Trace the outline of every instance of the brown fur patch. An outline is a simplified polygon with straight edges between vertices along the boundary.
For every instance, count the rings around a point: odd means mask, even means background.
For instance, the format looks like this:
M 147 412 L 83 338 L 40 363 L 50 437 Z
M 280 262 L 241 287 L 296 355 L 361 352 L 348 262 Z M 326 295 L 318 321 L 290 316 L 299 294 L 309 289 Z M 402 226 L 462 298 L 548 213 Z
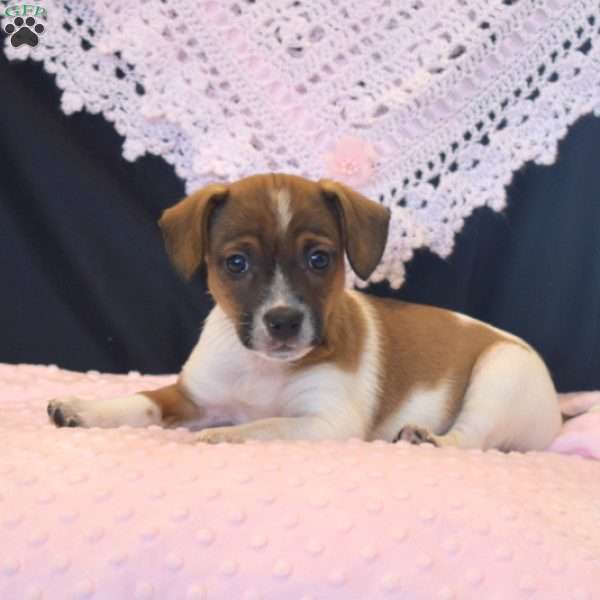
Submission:
M 367 323 L 358 303 L 348 294 L 343 294 L 340 299 L 336 301 L 335 306 L 331 307 L 323 342 L 314 349 L 306 356 L 292 365 L 292 370 L 303 370 L 320 363 L 329 362 L 346 371 L 356 371 L 359 367 L 361 355 L 364 349 L 365 344 Z
M 450 311 L 434 307 L 370 297 L 369 300 L 377 315 L 379 323 L 382 367 L 381 394 L 379 408 L 374 421 L 374 427 L 378 426 L 407 400 L 415 389 L 432 388 L 445 384 L 450 387 L 450 400 L 447 407 L 449 419 L 454 419 L 460 411 L 465 393 L 476 361 L 485 350 L 500 341 L 517 344 L 529 348 L 524 342 L 505 336 L 500 332 L 479 323 L 463 321 Z
M 202 414 L 202 410 L 190 400 L 177 383 L 150 391 L 139 392 L 152 400 L 160 408 L 162 420 L 166 424 L 171 424 L 200 417 Z
M 167 251 L 175 267 L 184 278 L 189 279 L 203 263 L 206 250 L 208 223 L 211 211 L 214 207 L 215 203 L 227 196 L 228 190 L 227 186 L 215 184 L 201 189 L 164 211 L 159 222 Z

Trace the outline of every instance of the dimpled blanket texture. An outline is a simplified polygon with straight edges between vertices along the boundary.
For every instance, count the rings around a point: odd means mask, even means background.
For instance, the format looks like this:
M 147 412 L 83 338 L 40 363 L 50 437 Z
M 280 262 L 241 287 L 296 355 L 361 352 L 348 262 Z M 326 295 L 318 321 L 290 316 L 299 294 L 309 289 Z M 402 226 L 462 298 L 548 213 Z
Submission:
M 141 599 L 174 600 L 331 600 L 340 599 L 505 600 L 520 599 L 595 600 L 600 595 L 600 462 L 556 453 L 509 454 L 380 443 L 272 443 L 211 446 L 192 444 L 193 434 L 185 430 L 135 429 L 99 430 L 57 429 L 49 425 L 45 411 L 47 399 L 64 394 L 114 396 L 171 383 L 173 377 L 68 372 L 54 367 L 0 365 L 0 442 L 0 600 Z M 565 445 L 562 450 L 593 456 L 595 451 L 587 449 L 593 422 L 582 425 L 580 442 Z M 578 420 L 598 416 L 590 412 L 569 422 L 571 440 Z

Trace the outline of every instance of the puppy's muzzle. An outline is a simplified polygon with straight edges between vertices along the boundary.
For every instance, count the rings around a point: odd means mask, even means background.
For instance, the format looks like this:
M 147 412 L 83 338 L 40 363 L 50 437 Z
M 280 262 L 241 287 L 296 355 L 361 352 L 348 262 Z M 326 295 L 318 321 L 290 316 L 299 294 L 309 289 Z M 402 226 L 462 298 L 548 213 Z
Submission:
M 294 340 L 299 335 L 304 317 L 304 313 L 297 309 L 283 306 L 271 309 L 266 312 L 263 319 L 267 329 L 272 339 L 281 342 L 288 342 Z

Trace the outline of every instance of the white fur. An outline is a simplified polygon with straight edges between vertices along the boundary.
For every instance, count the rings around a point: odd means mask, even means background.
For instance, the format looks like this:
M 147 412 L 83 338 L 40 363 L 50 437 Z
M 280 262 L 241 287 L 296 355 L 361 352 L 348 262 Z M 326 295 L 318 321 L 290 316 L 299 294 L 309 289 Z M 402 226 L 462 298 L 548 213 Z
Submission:
M 301 306 L 296 298 L 290 285 L 279 266 L 277 266 L 265 301 L 259 312 L 265 312 L 272 308 L 283 306 L 290 306 L 296 308 Z
M 435 437 L 438 444 L 466 447 L 524 450 L 545 449 L 559 432 L 562 421 L 555 389 L 545 364 L 536 352 L 529 348 L 512 343 L 496 343 L 480 356 L 473 370 L 473 374 L 465 395 L 463 407 L 452 428 L 446 435 Z
M 180 380 L 183 389 L 194 402 L 207 410 L 207 422 L 211 424 L 215 422 L 233 422 L 237 423 L 272 416 L 278 416 L 279 412 L 273 398 L 279 396 L 287 381 L 287 364 L 268 360 L 243 346 L 238 337 L 233 323 L 217 305 L 207 318 L 202 335 L 183 368 Z
M 306 305 L 298 300 L 278 265 L 265 300 L 253 315 L 252 336 L 252 343 L 253 349 L 269 358 L 277 360 L 297 360 L 312 350 L 312 342 L 315 333 L 309 309 Z M 290 351 L 282 352 L 276 352 L 272 351 L 273 341 L 264 321 L 264 317 L 268 311 L 278 307 L 286 307 L 293 308 L 302 312 L 304 316 L 297 338 L 289 343 Z
M 444 383 L 432 388 L 418 387 L 413 390 L 407 400 L 372 432 L 371 438 L 393 441 L 403 427 L 409 425 L 417 425 L 433 433 L 441 433 L 447 431 L 452 423 L 446 406 L 450 397 L 450 386 Z
M 254 439 L 344 439 L 352 437 L 365 438 L 375 413 L 378 388 L 379 358 L 378 340 L 370 307 L 361 298 L 359 302 L 367 317 L 368 329 L 363 352 L 357 372 L 347 372 L 332 364 L 322 364 L 306 370 L 294 371 L 289 363 L 274 363 L 243 347 L 238 340 L 232 325 L 220 309 L 215 308 L 207 321 L 205 331 L 183 370 L 182 385 L 193 401 L 207 409 L 206 426 L 225 416 L 236 426 L 205 430 L 198 435 L 201 441 L 215 442 Z
M 125 425 L 133 427 L 146 427 L 152 425 L 157 425 L 161 423 L 161 413 L 156 404 L 143 394 L 136 394 L 130 396 L 106 399 L 88 399 L 73 397 L 64 397 L 51 401 L 51 407 L 60 409 L 66 419 L 76 418 L 80 426 L 110 428 Z
M 277 218 L 279 230 L 281 235 L 285 235 L 287 229 L 292 218 L 291 201 L 291 196 L 289 190 L 282 188 L 272 192 L 271 197 Z

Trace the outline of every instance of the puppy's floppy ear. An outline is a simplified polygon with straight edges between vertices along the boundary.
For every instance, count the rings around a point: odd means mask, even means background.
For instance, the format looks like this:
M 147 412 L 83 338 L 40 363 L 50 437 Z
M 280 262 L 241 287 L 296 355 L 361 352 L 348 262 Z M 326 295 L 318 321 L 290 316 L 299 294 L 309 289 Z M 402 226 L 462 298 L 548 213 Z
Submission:
M 388 234 L 390 215 L 389 209 L 378 203 L 371 200 L 342 184 L 331 180 L 321 180 L 319 184 L 326 199 L 332 202 L 337 213 L 341 226 L 343 241 L 350 264 L 355 273 L 363 280 L 367 280 L 375 269 L 381 259 L 386 243 Z
M 207 248 L 208 224 L 210 214 L 216 203 L 228 196 L 228 186 L 219 184 L 213 184 L 200 189 L 164 211 L 159 221 L 167 251 L 175 267 L 184 278 L 190 279 L 204 261 Z

